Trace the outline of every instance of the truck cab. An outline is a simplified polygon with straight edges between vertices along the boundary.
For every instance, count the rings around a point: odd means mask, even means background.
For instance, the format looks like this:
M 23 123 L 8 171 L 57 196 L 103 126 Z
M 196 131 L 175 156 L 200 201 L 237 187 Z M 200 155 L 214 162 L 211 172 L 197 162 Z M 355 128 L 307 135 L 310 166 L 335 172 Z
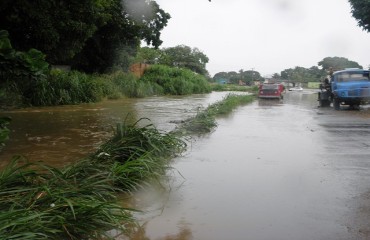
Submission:
M 341 105 L 358 106 L 362 104 L 370 103 L 370 85 L 369 70 L 365 70 L 356 68 L 352 68 L 334 72 L 331 76 L 329 85 L 323 85 L 327 87 L 321 87 L 321 92 L 319 92 L 319 96 L 320 106 L 326 106 L 332 102 L 335 109 L 339 110 Z
M 346 70 L 337 71 L 333 73 L 330 80 L 331 90 L 333 105 L 336 110 L 340 109 L 340 106 L 343 105 L 357 106 L 362 104 L 366 104 L 370 102 L 370 85 L 369 70 L 357 69 L 344 69 Z

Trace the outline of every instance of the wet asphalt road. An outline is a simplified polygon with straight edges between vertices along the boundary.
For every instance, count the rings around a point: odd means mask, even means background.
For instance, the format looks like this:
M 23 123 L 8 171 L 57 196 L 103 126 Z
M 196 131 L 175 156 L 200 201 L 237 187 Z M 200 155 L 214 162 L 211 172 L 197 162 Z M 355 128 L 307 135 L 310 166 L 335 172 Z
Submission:
M 187 154 L 175 160 L 174 167 L 181 175 L 174 170 L 170 184 L 171 190 L 167 195 L 150 192 L 137 194 L 137 206 L 147 212 L 139 216 L 144 224 L 143 231 L 135 239 L 188 239 L 211 240 L 219 239 L 284 240 L 288 239 L 303 240 L 329 240 L 370 239 L 370 110 L 366 106 L 358 110 L 348 110 L 336 111 L 331 108 L 323 109 L 318 108 L 315 93 L 305 92 L 288 92 L 283 101 L 265 101 L 260 100 L 238 109 L 230 116 L 218 119 L 218 127 L 215 132 L 196 140 Z

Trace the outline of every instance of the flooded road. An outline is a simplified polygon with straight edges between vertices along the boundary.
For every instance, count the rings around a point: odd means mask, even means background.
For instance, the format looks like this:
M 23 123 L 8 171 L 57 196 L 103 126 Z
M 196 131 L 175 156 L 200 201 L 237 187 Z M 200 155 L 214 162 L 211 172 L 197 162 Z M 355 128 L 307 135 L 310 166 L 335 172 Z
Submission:
M 188 152 L 181 157 L 174 159 L 173 169 L 169 174 L 167 190 L 148 190 L 134 195 L 134 206 L 144 212 L 136 215 L 144 227 L 132 240 L 222 240 L 226 239 L 241 240 L 284 240 L 288 239 L 311 240 L 333 240 L 370 239 L 370 109 L 336 111 L 331 108 L 317 109 L 316 95 L 312 92 L 287 92 L 283 101 L 258 100 L 235 110 L 231 115 L 217 119 L 218 126 L 215 131 L 202 137 L 193 139 Z M 167 131 L 175 128 L 174 122 L 193 116 L 198 108 L 222 99 L 225 93 L 212 94 L 183 97 L 158 97 L 142 99 L 134 99 L 86 105 L 33 109 L 24 114 L 21 110 L 7 113 L 13 117 L 11 138 L 0 157 L 2 163 L 14 153 L 23 154 L 33 160 L 43 160 L 58 166 L 74 161 L 93 151 L 98 145 L 109 137 L 116 122 L 124 121 L 129 113 L 135 119 L 148 116 L 157 127 Z
M 182 175 L 173 172 L 170 185 L 171 191 L 165 198 L 146 192 L 137 195 L 137 206 L 146 212 L 138 217 L 142 219 L 143 229 L 135 239 L 149 239 L 153 240 L 166 239 L 188 240 L 193 239 L 209 240 L 222 239 L 280 240 L 293 239 L 307 240 L 318 239 L 327 240 L 370 239 L 370 129 L 369 112 L 366 108 L 359 111 L 335 111 L 331 108 L 327 109 L 317 109 L 316 95 L 311 92 L 294 93 L 286 94 L 284 101 L 257 101 L 249 105 L 239 108 L 230 116 L 218 119 L 219 126 L 216 131 L 196 141 L 187 155 L 175 160 L 174 166 Z

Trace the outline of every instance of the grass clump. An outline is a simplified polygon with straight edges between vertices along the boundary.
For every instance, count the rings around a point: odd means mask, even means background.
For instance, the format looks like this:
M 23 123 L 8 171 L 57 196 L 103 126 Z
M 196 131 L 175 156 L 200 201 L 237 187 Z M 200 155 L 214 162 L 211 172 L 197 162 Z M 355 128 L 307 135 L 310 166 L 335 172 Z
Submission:
M 244 95 L 228 94 L 224 99 L 213 104 L 208 106 L 205 110 L 198 112 L 195 116 L 184 121 L 179 127 L 174 131 L 183 135 L 190 134 L 201 134 L 211 132 L 217 125 L 216 120 L 216 116 L 224 115 L 229 113 L 233 111 L 237 106 L 241 105 L 246 104 L 254 100 L 255 97 L 252 95 L 248 95 L 242 94 Z
M 234 84 L 211 84 L 212 91 L 232 91 L 249 92 L 257 92 L 258 90 L 258 86 L 242 86 Z
M 136 127 L 138 122 L 132 125 L 118 124 L 115 135 L 98 149 L 93 158 L 100 162 L 113 162 L 112 170 L 115 180 L 115 185 L 125 191 L 130 191 L 135 190 L 144 184 L 164 175 L 170 164 L 171 159 L 186 150 L 186 143 L 172 133 L 164 133 L 155 128 L 152 124 L 147 125 L 143 127 Z
M 106 166 L 93 164 L 87 159 L 61 170 L 40 164 L 24 163 L 18 159 L 9 164 L 0 174 L 0 214 L 0 239 L 101 239 L 109 237 L 107 231 L 115 229 L 128 232 L 128 225 L 134 223 L 130 211 L 117 204 L 117 200 L 114 193 L 116 190 L 112 183 L 111 173 Z

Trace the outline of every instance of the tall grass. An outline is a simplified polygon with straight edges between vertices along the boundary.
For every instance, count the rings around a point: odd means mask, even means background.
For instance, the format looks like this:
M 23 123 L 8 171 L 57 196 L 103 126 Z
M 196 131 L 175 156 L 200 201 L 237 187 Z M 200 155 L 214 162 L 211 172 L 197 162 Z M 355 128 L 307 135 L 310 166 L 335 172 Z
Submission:
M 93 157 L 100 162 L 113 161 L 112 170 L 115 180 L 115 185 L 125 191 L 129 191 L 136 190 L 144 184 L 164 175 L 169 165 L 171 159 L 181 153 L 186 149 L 186 143 L 172 133 L 163 133 L 150 124 L 143 127 L 135 127 L 138 122 L 132 125 L 118 124 L 116 133 L 112 138 L 100 147 Z
M 205 110 L 198 112 L 195 116 L 190 118 L 186 120 L 180 125 L 176 128 L 174 132 L 181 135 L 194 134 L 202 134 L 210 132 L 217 126 L 216 119 L 217 116 L 223 115 L 227 114 L 231 112 L 237 107 L 244 104 L 248 103 L 254 100 L 254 95 L 242 95 L 228 94 L 224 99 L 208 106 Z
M 140 80 L 156 84 L 162 88 L 164 94 L 177 95 L 183 95 L 201 93 L 207 93 L 211 91 L 210 85 L 204 76 L 195 73 L 187 69 L 177 68 L 170 67 L 162 65 L 154 65 L 147 69 L 146 68 L 144 75 Z
M 115 194 L 116 190 L 112 183 L 111 173 L 106 165 L 93 164 L 87 159 L 61 170 L 40 164 L 22 163 L 16 160 L 11 163 L 1 172 L 0 179 L 0 239 L 101 239 L 108 236 L 107 231 L 115 228 L 125 232 L 129 231 L 128 226 L 134 223 L 129 210 L 118 205 Z
M 232 84 L 217 84 L 213 83 L 215 84 L 211 84 L 212 91 L 237 91 L 246 92 L 250 92 L 254 93 L 257 92 L 258 88 L 258 86 L 243 86 Z

